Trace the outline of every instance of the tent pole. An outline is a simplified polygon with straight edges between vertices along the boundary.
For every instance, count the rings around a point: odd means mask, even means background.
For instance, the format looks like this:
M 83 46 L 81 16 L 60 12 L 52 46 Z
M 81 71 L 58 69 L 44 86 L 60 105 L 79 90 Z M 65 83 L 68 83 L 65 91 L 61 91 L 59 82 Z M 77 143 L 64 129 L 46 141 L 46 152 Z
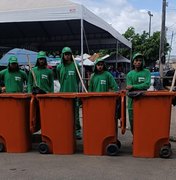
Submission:
M 130 54 L 130 71 L 132 68 L 131 62 L 132 60 L 132 52 L 133 54 L 132 50 L 132 46 L 131 45 Z
M 118 53 L 119 55 L 118 51 L 119 47 L 118 46 L 119 44 L 117 39 L 116 44 L 116 62 L 115 67 L 117 70 L 118 58 Z
M 81 17 L 81 71 L 82 79 L 84 79 L 84 75 L 83 62 L 83 28 L 84 30 L 83 23 L 83 17 Z M 84 90 L 82 86 L 82 88 L 82 93 Z

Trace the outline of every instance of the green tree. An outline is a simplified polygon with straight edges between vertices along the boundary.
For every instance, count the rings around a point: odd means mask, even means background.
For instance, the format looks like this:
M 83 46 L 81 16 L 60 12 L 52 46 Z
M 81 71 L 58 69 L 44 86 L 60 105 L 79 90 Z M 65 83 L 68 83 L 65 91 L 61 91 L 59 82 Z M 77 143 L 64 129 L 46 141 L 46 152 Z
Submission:
M 107 49 L 100 49 L 98 53 L 99 53 L 100 57 L 102 57 L 106 55 L 107 54 L 109 54 L 109 50 Z
M 140 52 L 144 54 L 145 58 L 145 60 L 146 66 L 150 66 L 155 64 L 155 62 L 159 59 L 159 55 L 160 37 L 160 32 L 154 32 L 152 36 L 149 37 L 148 33 L 145 31 L 143 31 L 143 33 L 141 35 L 137 33 L 135 33 L 135 29 L 133 27 L 129 27 L 125 33 L 123 35 L 124 37 L 130 41 L 131 41 L 132 45 L 132 50 L 133 54 L 137 52 Z M 121 52 L 120 52 L 123 56 L 130 57 L 129 51 L 125 50 L 121 50 Z M 165 47 L 165 53 L 166 55 L 169 49 L 169 45 L 166 40 Z

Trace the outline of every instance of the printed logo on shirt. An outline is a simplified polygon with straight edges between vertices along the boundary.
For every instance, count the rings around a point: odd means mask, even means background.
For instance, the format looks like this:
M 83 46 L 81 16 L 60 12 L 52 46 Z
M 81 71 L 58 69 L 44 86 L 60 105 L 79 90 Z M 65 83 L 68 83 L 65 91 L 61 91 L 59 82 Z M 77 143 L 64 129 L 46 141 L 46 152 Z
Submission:
M 15 81 L 21 81 L 21 77 L 17 76 L 15 76 Z
M 102 85 L 106 85 L 106 80 L 101 80 L 100 83 Z
M 143 77 L 138 77 L 138 82 L 141 83 L 139 82 L 144 82 L 145 80 L 145 78 Z
M 68 75 L 71 76 L 72 76 L 76 73 L 73 71 L 68 71 Z
M 42 74 L 42 79 L 48 79 L 48 76 L 44 74 Z

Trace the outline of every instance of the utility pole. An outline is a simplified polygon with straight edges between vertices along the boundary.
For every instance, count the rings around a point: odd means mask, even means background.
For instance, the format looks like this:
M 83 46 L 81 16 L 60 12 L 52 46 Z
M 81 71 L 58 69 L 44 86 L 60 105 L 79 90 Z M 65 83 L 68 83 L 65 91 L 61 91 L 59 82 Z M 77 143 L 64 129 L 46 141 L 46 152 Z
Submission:
M 161 80 L 163 83 L 163 66 L 165 63 L 165 54 L 164 50 L 165 38 L 165 33 L 166 35 L 165 30 L 166 32 L 165 28 L 165 24 L 166 10 L 166 4 L 167 6 L 166 0 L 163 0 L 162 7 L 162 20 L 161 29 L 160 38 L 160 42 L 159 57 L 159 67 Z
M 151 29 L 151 17 L 154 15 L 150 12 L 152 11 L 148 11 L 149 19 L 149 37 L 150 39 Z

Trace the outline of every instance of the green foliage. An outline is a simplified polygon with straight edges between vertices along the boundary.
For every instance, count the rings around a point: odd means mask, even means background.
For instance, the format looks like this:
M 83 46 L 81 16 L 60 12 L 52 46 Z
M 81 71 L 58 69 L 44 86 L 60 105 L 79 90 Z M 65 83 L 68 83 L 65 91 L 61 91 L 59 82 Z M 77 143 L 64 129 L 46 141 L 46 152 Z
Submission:
M 102 57 L 107 54 L 109 54 L 109 50 L 107 49 L 100 49 L 99 52 L 98 52 L 100 57 Z
M 159 55 L 160 37 L 160 32 L 154 32 L 152 36 L 149 37 L 149 35 L 147 32 L 143 31 L 143 32 L 141 35 L 137 33 L 135 33 L 135 29 L 133 27 L 129 27 L 125 33 L 123 35 L 125 38 L 132 42 L 132 50 L 133 54 L 137 52 L 141 52 L 144 56 L 145 58 L 145 62 L 147 66 L 153 65 L 159 59 Z M 129 50 L 121 50 L 120 54 L 121 53 L 124 56 L 130 58 L 130 55 Z M 169 49 L 169 45 L 166 40 L 165 47 L 165 53 L 166 55 Z

